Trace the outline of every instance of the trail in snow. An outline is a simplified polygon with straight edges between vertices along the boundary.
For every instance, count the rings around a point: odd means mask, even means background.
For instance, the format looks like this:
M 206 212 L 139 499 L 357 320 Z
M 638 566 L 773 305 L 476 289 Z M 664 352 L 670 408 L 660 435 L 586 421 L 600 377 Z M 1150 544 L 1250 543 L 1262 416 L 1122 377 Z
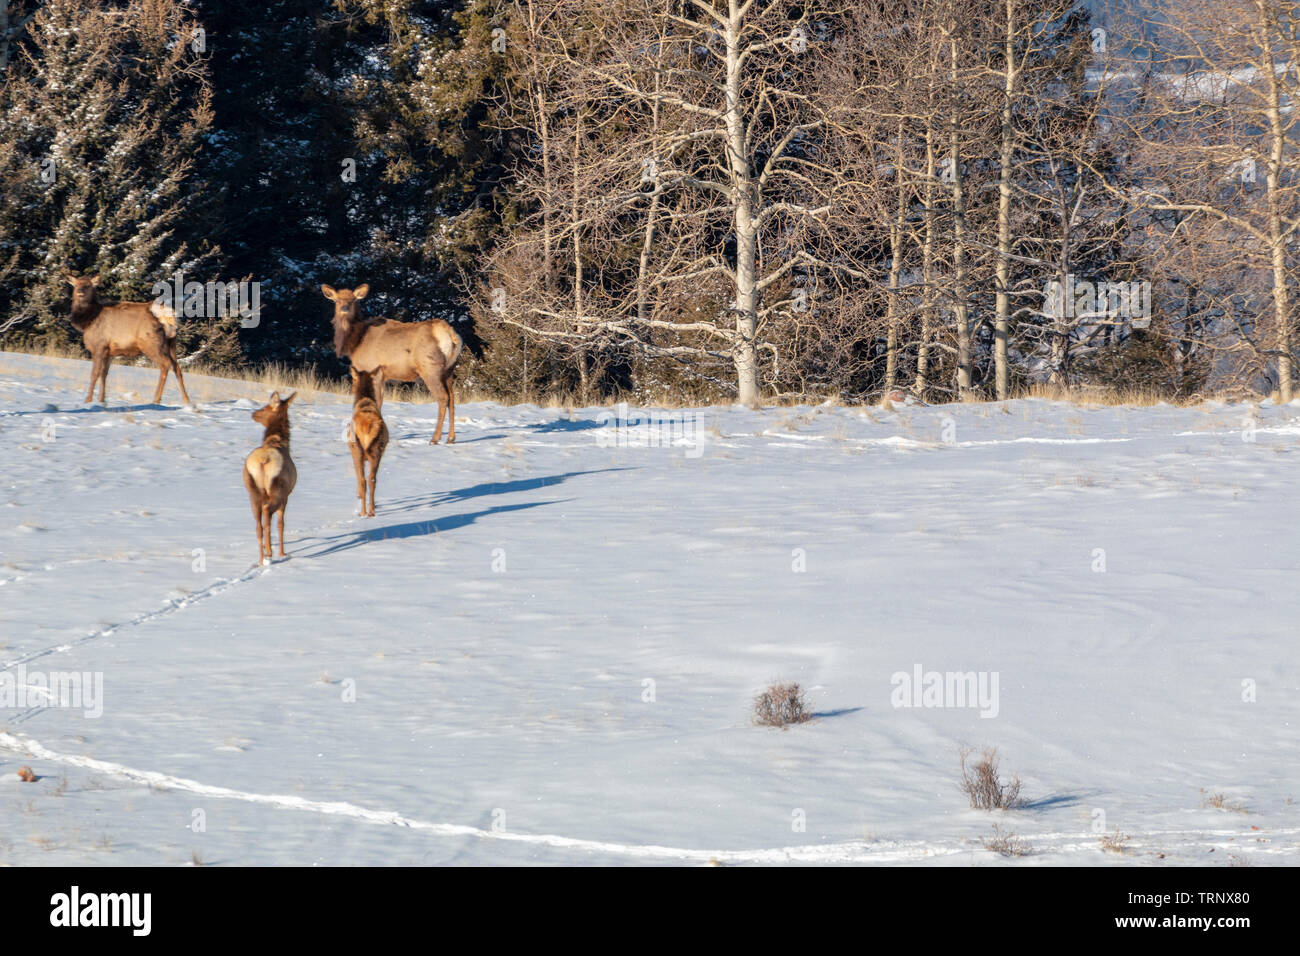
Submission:
M 686 863 L 774 864 L 779 863 L 826 864 L 904 863 L 967 854 L 978 848 L 967 841 L 878 840 L 755 849 L 698 849 L 656 845 L 633 845 L 548 834 L 531 834 L 415 819 L 394 811 L 372 809 L 341 801 L 324 802 L 291 795 L 252 793 L 91 758 L 54 752 L 28 737 L 0 732 L 0 746 L 39 759 L 89 770 L 159 789 L 178 790 L 212 798 L 236 800 L 280 809 L 343 817 L 368 823 L 407 828 L 444 837 L 464 837 L 511 842 L 597 854 Z M 1195 836 L 1197 846 L 1221 837 L 1233 838 L 1247 836 L 1270 840 L 1300 834 L 1300 826 L 1267 832 L 1164 830 L 1130 836 L 1127 845 L 1131 850 L 1165 848 Z M 1032 844 L 1040 852 L 1048 848 L 1055 852 L 1096 851 L 1098 833 L 1035 833 Z M 1286 852 L 1264 848 L 1258 852 Z

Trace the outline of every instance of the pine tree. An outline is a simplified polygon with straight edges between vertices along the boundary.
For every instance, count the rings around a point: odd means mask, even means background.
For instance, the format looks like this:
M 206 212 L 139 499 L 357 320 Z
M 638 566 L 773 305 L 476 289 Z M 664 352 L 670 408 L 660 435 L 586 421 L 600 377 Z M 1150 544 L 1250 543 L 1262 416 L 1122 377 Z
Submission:
M 321 283 L 348 286 L 371 283 L 371 314 L 410 319 L 456 318 L 459 273 L 488 241 L 494 225 L 498 146 L 486 113 L 485 89 L 492 67 L 483 55 L 491 35 L 476 0 L 195 0 L 198 14 L 208 31 L 217 136 L 201 158 L 201 174 L 215 185 L 221 216 L 212 233 L 230 259 L 230 274 L 251 275 L 262 282 L 264 319 L 257 329 L 244 335 L 245 352 L 253 359 L 318 365 L 341 372 L 330 343 L 327 305 L 318 291 Z
M 11 61 L 0 96 L 0 168 L 7 187 L 0 196 L 0 313 L 11 338 L 69 341 L 72 334 L 65 321 L 66 272 L 100 273 L 105 296 L 150 298 L 153 283 L 179 269 L 194 272 L 211 267 L 215 249 L 186 242 L 180 235 L 203 194 L 203 183 L 194 177 L 194 155 L 212 123 L 204 57 L 196 48 L 194 18 L 179 0 L 138 0 L 127 5 L 79 0 L 48 0 L 29 22 L 19 56 Z M 183 329 L 188 345 L 219 333 L 228 338 L 229 328 Z

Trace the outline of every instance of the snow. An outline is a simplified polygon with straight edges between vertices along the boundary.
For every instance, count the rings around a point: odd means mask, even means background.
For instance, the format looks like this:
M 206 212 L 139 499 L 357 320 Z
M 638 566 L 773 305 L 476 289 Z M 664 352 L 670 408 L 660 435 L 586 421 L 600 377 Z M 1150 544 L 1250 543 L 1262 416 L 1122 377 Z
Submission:
M 357 518 L 344 396 L 305 394 L 292 406 L 292 448 L 300 479 L 287 510 L 288 559 L 257 568 L 253 520 L 238 470 L 262 432 L 249 416 L 270 389 L 187 375 L 198 410 L 182 408 L 174 381 L 152 407 L 153 369 L 113 367 L 107 407 L 82 406 L 88 363 L 0 353 L 0 432 L 8 452 L 0 509 L 0 672 L 30 681 L 75 673 L 103 677 L 102 716 L 78 706 L 0 706 L 0 864 L 581 864 L 822 863 L 1003 865 L 1300 863 L 1296 741 L 1300 709 L 1295 545 L 1300 406 L 1082 407 L 1040 400 L 936 407 L 665 410 L 685 428 L 646 448 L 647 427 L 618 432 L 610 410 L 462 403 L 456 445 L 429 446 L 436 405 L 385 403 L 392 440 L 379 474 L 377 518 Z M 1020 773 L 1028 805 L 1008 812 L 971 810 L 957 786 L 961 745 L 1000 747 L 1004 774 Z M 902 706 L 896 685 L 916 672 L 996 674 L 996 706 Z M 799 681 L 817 717 L 782 731 L 750 724 L 752 696 L 776 680 Z M 995 823 L 1029 841 L 1032 855 L 1007 860 L 982 848 Z M 1124 853 L 1104 852 L 1099 831 L 1128 836 Z

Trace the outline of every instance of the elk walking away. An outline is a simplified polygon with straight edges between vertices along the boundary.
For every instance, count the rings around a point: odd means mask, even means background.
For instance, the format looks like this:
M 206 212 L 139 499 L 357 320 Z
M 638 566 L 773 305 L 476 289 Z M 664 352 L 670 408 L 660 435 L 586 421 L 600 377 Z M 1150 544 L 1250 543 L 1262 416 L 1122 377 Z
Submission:
M 278 515 L 280 545 L 279 556 L 286 557 L 284 544 L 285 512 L 288 499 L 296 484 L 297 471 L 290 454 L 288 408 L 297 393 L 292 393 L 283 400 L 275 391 L 265 406 L 252 413 L 251 417 L 265 428 L 262 445 L 247 456 L 243 471 L 243 481 L 249 495 L 256 522 L 260 564 L 269 564 L 272 558 L 271 518 Z
M 374 517 L 375 513 L 375 493 L 378 468 L 389 439 L 388 429 L 381 414 L 377 398 L 383 394 L 384 380 L 382 369 L 373 372 L 358 370 L 354 365 L 351 369 L 354 402 L 352 419 L 348 429 L 348 440 L 353 460 L 357 484 L 357 496 L 361 502 L 360 516 Z M 368 480 L 366 474 L 367 463 L 369 467 Z

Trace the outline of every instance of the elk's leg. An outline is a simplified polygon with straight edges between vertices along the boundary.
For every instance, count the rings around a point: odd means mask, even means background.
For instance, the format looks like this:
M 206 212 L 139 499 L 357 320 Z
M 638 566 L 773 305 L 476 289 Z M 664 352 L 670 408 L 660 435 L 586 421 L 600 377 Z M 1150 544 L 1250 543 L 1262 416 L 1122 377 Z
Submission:
M 361 500 L 362 504 L 361 515 L 365 514 L 364 500 L 365 492 L 365 484 L 363 458 L 359 442 L 354 436 L 349 444 L 354 464 L 357 486 L 356 496 Z
M 168 341 L 168 357 L 170 366 L 176 377 L 179 385 L 183 401 L 185 405 L 191 405 L 180 368 L 175 356 L 175 340 L 173 339 Z
M 258 564 L 262 565 L 264 556 L 263 547 L 263 542 L 264 538 L 263 529 L 263 509 L 259 501 L 253 500 L 253 509 L 255 517 L 258 546 L 259 551 L 258 558 Z
M 272 517 L 269 502 L 262 505 L 261 514 L 261 519 L 259 522 L 259 529 L 264 529 L 264 545 L 265 563 L 270 564 L 272 557 Z M 263 542 L 259 542 L 259 548 L 263 547 Z M 260 549 L 259 554 L 263 553 Z
M 161 403 L 169 366 L 167 343 L 159 333 L 158 338 L 141 342 L 141 352 L 159 369 L 159 378 L 151 404 L 157 405 Z
M 92 353 L 92 370 L 89 390 L 83 403 L 88 403 L 92 402 L 96 381 L 99 379 L 105 356 L 99 353 Z
M 377 473 L 380 461 L 379 453 L 375 453 L 370 459 L 370 465 L 368 481 L 369 489 L 369 516 L 375 516 L 375 492 L 377 477 Z
M 455 443 L 456 439 L 455 434 L 455 407 L 454 384 L 454 373 L 449 370 L 445 377 L 445 384 L 448 401 L 449 425 L 449 433 L 448 444 Z
M 157 405 L 161 403 L 169 368 L 165 353 L 161 361 L 156 360 L 160 373 L 160 375 L 152 402 L 152 404 Z
M 448 397 L 444 381 L 443 367 L 439 366 L 432 369 L 431 374 L 422 374 L 421 376 L 434 399 L 438 404 L 438 416 L 435 430 L 430 443 L 437 444 L 441 435 Z
M 434 433 L 429 443 L 434 444 L 438 443 L 441 435 L 445 413 L 445 406 L 443 402 L 439 401 L 438 406 L 438 417 Z
M 285 546 L 285 513 L 287 502 L 281 506 L 278 513 L 279 538 L 280 546 L 279 557 L 286 557 Z M 268 532 L 268 552 L 270 545 Z
M 109 354 L 104 356 L 101 367 L 100 374 L 100 394 L 99 399 L 101 404 L 106 404 L 106 382 L 112 356 Z

